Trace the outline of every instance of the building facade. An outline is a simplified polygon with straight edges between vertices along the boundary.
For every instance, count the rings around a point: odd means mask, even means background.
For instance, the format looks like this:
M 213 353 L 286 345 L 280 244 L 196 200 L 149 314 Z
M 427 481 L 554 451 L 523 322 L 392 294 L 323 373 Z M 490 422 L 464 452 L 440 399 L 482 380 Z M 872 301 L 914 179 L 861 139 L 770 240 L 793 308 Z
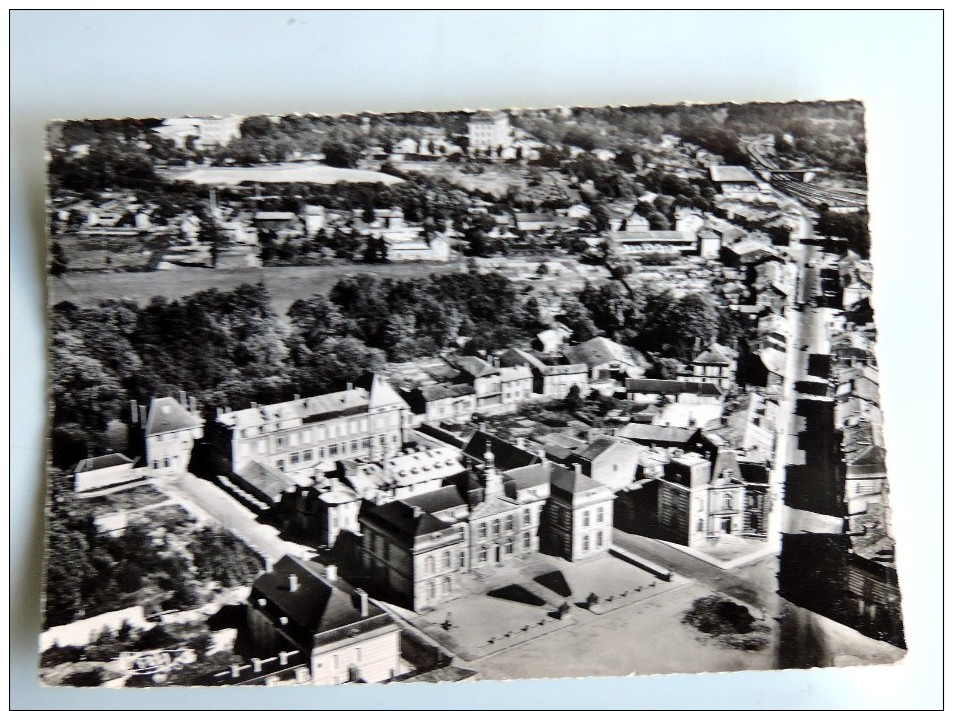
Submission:
M 282 472 L 290 473 L 317 468 L 325 472 L 333 469 L 337 461 L 361 455 L 375 459 L 390 456 L 399 451 L 409 424 L 409 406 L 387 382 L 375 375 L 369 389 L 350 387 L 345 391 L 261 406 L 256 404 L 244 410 L 219 412 L 215 422 L 225 431 L 230 442 L 231 470 L 236 473 L 253 461 Z
M 472 115 L 468 123 L 468 131 L 469 145 L 471 149 L 494 149 L 498 147 L 507 147 L 512 144 L 513 138 L 508 115 L 502 111 L 492 112 L 481 112 Z
M 133 425 L 141 427 L 143 437 L 145 466 L 157 473 L 185 472 L 189 464 L 194 443 L 204 435 L 204 420 L 198 413 L 195 398 L 191 398 L 186 406 L 184 394 L 180 394 L 179 400 L 172 397 L 154 398 L 149 405 L 147 413 L 133 401 Z

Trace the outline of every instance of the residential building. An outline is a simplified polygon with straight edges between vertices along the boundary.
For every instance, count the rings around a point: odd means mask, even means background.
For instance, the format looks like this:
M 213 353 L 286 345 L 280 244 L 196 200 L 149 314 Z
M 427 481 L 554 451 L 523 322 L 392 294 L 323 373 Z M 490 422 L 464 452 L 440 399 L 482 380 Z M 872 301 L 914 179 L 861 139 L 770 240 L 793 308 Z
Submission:
M 648 364 L 644 356 L 640 353 L 604 337 L 596 337 L 582 343 L 564 349 L 564 355 L 571 364 L 584 364 L 587 368 L 590 380 L 595 381 L 606 379 L 620 379 L 626 377 L 642 377 Z
M 184 392 L 180 392 L 179 399 L 171 397 L 153 398 L 146 412 L 145 406 L 138 406 L 135 400 L 131 402 L 132 424 L 141 435 L 144 446 L 144 465 L 156 473 L 170 473 L 186 471 L 189 464 L 194 443 L 204 435 L 204 419 L 199 415 L 196 401 L 194 397 L 189 398 L 187 406 Z
M 742 166 L 711 165 L 709 169 L 711 180 L 717 184 L 724 195 L 740 195 L 759 192 L 758 178 L 746 168 Z
M 223 146 L 241 135 L 240 128 L 242 117 L 233 115 L 221 117 L 185 117 L 165 119 L 162 125 L 154 129 L 156 133 L 165 138 L 173 140 L 179 148 L 185 147 L 190 138 L 194 138 L 196 147 L 203 148 L 208 148 L 216 146 Z
M 505 112 L 500 111 L 492 112 L 481 111 L 472 115 L 468 122 L 468 133 L 470 149 L 494 149 L 498 147 L 509 147 L 513 141 L 512 131 L 508 116 Z
M 297 486 L 290 490 L 284 492 L 280 502 L 281 513 L 284 531 L 290 532 L 314 545 L 330 548 L 334 546 L 340 534 L 344 531 L 359 532 L 358 517 L 361 505 L 361 498 L 355 490 L 338 479 L 328 479 L 322 478 L 312 486 Z
M 558 555 L 572 561 L 588 558 L 608 551 L 612 538 L 613 504 L 614 495 L 610 488 L 581 473 L 581 465 L 577 464 L 573 470 L 553 464 L 550 485 L 550 496 L 545 509 L 541 535 L 547 547 Z
M 733 349 L 713 342 L 711 346 L 694 357 L 688 369 L 678 374 L 677 380 L 687 382 L 712 383 L 716 385 L 724 392 L 730 391 L 735 383 L 739 354 Z
M 409 404 L 413 413 L 423 421 L 430 423 L 437 423 L 447 421 L 468 422 L 476 410 L 476 395 L 473 386 L 465 383 L 454 384 L 438 383 L 419 386 L 408 392 L 405 399 Z
M 219 411 L 216 421 L 219 430 L 227 441 L 232 472 L 239 473 L 251 462 L 289 474 L 297 472 L 308 474 L 313 470 L 329 471 L 341 460 L 361 455 L 369 456 L 374 459 L 393 455 L 400 451 L 409 422 L 409 406 L 388 383 L 375 374 L 368 389 L 350 386 L 343 391 L 267 405 L 252 404 L 250 408 L 234 411 Z
M 431 236 L 429 240 L 423 238 L 403 239 L 388 235 L 383 236 L 387 247 L 387 259 L 392 262 L 420 261 L 439 262 L 445 262 L 450 259 L 451 253 L 449 240 L 444 236 L 438 233 Z
M 693 546 L 710 539 L 726 535 L 763 537 L 767 531 L 767 471 L 764 466 L 750 463 L 743 467 L 733 450 L 721 450 L 713 462 L 697 453 L 691 452 L 674 457 L 664 468 L 664 476 L 658 480 L 658 523 L 669 530 L 677 543 Z
M 517 349 L 509 349 L 500 356 L 501 363 L 508 365 L 525 365 L 529 367 L 533 377 L 533 392 L 547 397 L 560 398 L 565 398 L 573 386 L 578 387 L 582 396 L 589 393 L 589 368 L 585 363 L 553 364 L 544 363 L 541 359 L 531 352 Z
M 381 503 L 397 498 L 403 498 L 439 489 L 446 480 L 454 478 L 465 470 L 461 460 L 461 450 L 451 446 L 436 446 L 390 457 L 377 462 L 355 460 L 340 463 L 341 475 L 350 487 L 363 499 Z
M 517 366 L 504 366 L 500 368 L 500 378 L 502 405 L 517 405 L 531 398 L 533 393 L 533 375 L 528 366 L 519 365 Z
M 604 436 L 598 436 L 585 446 L 570 455 L 569 462 L 581 464 L 581 472 L 615 492 L 632 484 L 635 480 L 641 457 L 644 448 L 627 439 Z
M 328 566 L 324 571 L 315 563 L 287 555 L 253 583 L 247 606 L 247 647 L 262 657 L 296 652 L 306 658 L 311 685 L 327 685 L 354 682 L 380 682 L 393 678 L 404 671 L 400 659 L 400 630 L 390 615 L 368 598 L 367 593 L 338 579 L 335 566 Z M 251 658 L 252 667 L 261 667 L 262 658 Z
M 74 491 L 78 493 L 124 483 L 135 479 L 147 470 L 133 468 L 137 461 L 119 453 L 111 453 L 105 455 L 84 459 L 77 463 L 73 471 Z

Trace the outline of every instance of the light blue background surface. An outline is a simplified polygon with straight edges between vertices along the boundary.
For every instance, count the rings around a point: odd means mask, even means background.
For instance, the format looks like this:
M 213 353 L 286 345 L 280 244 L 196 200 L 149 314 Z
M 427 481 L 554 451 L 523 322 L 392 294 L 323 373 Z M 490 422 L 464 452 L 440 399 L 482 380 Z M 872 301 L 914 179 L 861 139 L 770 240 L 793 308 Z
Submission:
M 11 700 L 13 708 L 315 708 L 319 707 L 454 708 L 703 708 L 938 707 L 940 679 L 941 507 L 940 400 L 942 16 L 938 13 L 864 12 L 356 12 L 14 11 L 11 16 Z M 868 108 L 876 312 L 881 335 L 879 355 L 900 575 L 911 652 L 898 667 L 614 679 L 311 689 L 156 690 L 151 692 L 41 689 L 35 681 L 42 546 L 42 439 L 45 433 L 42 125 L 51 118 L 311 111 L 325 112 L 661 103 L 681 101 L 810 100 L 864 98 Z

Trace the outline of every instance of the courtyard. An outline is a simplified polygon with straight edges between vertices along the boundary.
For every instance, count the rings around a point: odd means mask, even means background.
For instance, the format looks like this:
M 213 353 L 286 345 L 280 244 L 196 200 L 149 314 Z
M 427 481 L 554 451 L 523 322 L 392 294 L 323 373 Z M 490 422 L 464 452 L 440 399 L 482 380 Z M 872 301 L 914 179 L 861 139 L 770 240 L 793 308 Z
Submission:
M 633 605 L 686 585 L 687 581 L 676 576 L 666 581 L 645 570 L 609 555 L 575 563 L 542 554 L 531 554 L 505 566 L 480 570 L 467 581 L 468 595 L 409 618 L 409 622 L 469 662 L 548 636 L 576 625 L 588 625 L 593 620 L 621 608 Z

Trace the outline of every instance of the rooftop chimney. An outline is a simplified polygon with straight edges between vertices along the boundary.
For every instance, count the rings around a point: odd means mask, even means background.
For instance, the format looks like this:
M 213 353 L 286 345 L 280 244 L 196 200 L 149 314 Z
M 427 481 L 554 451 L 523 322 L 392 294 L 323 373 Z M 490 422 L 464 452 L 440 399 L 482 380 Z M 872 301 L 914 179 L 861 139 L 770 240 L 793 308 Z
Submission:
M 516 440 L 516 446 L 521 449 L 525 449 L 525 438 L 521 437 L 517 437 Z
M 189 396 L 189 411 L 193 414 L 197 414 L 198 410 L 197 405 L 197 398 L 194 396 Z
M 235 678 L 239 677 L 240 673 L 240 668 L 238 664 L 231 664 L 230 667 L 231 678 Z
M 185 391 L 180 389 L 179 391 L 178 389 L 178 397 L 180 404 L 184 407 L 186 404 L 186 396 Z
M 575 473 L 580 475 L 583 474 L 582 469 L 581 463 L 577 462 L 573 462 L 573 468 L 575 472 Z
M 412 507 L 413 511 L 413 516 L 415 519 L 418 518 L 422 515 L 423 512 L 420 506 L 414 506 Z
M 147 420 L 147 409 L 146 405 L 138 405 L 139 413 L 139 420 L 144 427 Z
M 131 424 L 135 425 L 139 423 L 138 412 L 138 405 L 135 399 L 129 400 L 130 408 L 130 418 Z
M 346 389 L 349 391 L 353 390 L 353 383 L 351 382 L 347 382 L 347 384 Z
M 326 579 L 331 582 L 335 582 L 337 579 L 337 566 L 332 564 L 327 566 L 325 572 Z
M 369 614 L 369 600 L 368 595 L 362 588 L 357 588 L 355 591 L 359 598 L 360 614 L 361 618 L 366 618 Z
M 299 589 L 299 582 L 297 574 L 289 574 L 289 591 L 293 593 Z
M 279 651 L 278 654 L 279 659 L 279 663 L 282 667 L 288 664 L 289 652 L 285 651 Z
M 289 622 L 289 618 L 285 616 L 281 616 L 280 618 L 279 616 L 279 623 L 281 627 L 287 626 Z

